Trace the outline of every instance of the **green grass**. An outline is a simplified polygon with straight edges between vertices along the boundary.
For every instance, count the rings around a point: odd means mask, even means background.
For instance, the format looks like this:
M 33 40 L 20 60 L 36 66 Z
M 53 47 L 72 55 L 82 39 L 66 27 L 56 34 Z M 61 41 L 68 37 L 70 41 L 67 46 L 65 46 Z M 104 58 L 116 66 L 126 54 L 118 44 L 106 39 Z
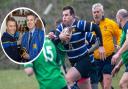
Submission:
M 38 84 L 34 76 L 29 77 L 25 74 L 23 70 L 0 70 L 0 89 L 38 89 Z
M 38 84 L 35 78 L 35 76 L 28 77 L 24 72 L 23 70 L 0 70 L 0 89 L 38 89 Z M 119 89 L 119 84 L 118 86 L 119 82 L 119 81 L 124 71 L 124 67 L 122 67 L 119 73 L 118 72 L 118 76 L 117 74 L 113 79 L 112 85 L 114 86 L 114 89 Z M 101 89 L 100 87 L 99 89 Z
M 114 89 L 120 89 L 119 86 L 119 82 L 125 70 L 125 69 L 124 65 L 120 70 L 118 74 L 114 77 L 112 81 L 112 85 L 114 86 Z

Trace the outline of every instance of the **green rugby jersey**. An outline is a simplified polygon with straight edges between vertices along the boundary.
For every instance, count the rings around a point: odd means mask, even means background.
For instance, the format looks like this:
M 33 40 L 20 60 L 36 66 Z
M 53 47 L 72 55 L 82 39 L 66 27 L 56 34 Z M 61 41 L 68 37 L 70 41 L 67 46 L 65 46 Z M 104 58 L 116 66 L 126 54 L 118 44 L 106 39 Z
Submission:
M 120 47 L 121 45 L 121 48 L 124 43 L 126 39 L 126 34 L 128 34 L 128 21 L 123 28 L 121 39 Z M 128 50 L 123 53 L 122 54 L 122 59 L 124 64 L 127 65 L 128 65 Z
M 33 66 L 35 74 L 35 75 L 39 83 L 40 87 L 40 89 L 61 89 L 66 86 L 66 82 L 63 74 L 60 68 L 60 64 L 57 63 L 57 51 L 55 46 L 52 41 L 47 38 L 45 40 L 44 47 L 41 53 L 37 59 L 33 62 Z M 29 65 L 25 65 L 28 66 L 30 67 L 30 63 Z

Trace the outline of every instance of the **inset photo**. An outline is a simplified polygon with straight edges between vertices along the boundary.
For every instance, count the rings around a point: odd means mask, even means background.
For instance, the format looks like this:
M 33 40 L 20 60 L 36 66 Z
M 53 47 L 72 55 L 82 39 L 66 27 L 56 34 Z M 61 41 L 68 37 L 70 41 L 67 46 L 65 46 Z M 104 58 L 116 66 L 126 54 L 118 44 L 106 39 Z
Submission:
M 44 41 L 44 34 L 45 36 L 44 29 L 45 31 L 44 25 L 42 20 L 36 12 L 29 8 L 24 7 L 20 7 L 13 10 L 9 13 L 8 13 L 3 22 L 1 26 L 1 45 L 4 52 L 9 59 L 14 62 L 18 64 L 23 64 L 28 63 L 34 61 L 39 54 L 42 49 Z

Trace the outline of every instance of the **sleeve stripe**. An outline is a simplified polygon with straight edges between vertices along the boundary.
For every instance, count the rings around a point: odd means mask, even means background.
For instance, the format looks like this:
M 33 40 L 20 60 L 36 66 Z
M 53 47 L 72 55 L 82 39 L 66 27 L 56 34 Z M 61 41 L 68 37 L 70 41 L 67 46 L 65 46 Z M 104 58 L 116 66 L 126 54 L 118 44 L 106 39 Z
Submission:
M 56 29 L 56 31 L 61 32 L 59 29 Z
M 84 30 L 85 32 L 86 22 L 86 21 L 84 21 Z
M 90 33 L 92 30 L 92 21 L 90 27 Z
M 62 23 L 61 25 L 62 31 L 64 29 Z
M 93 35 L 91 35 L 90 42 L 92 41 Z
M 87 32 L 85 32 L 85 41 L 87 37 Z
M 80 21 L 78 21 L 77 26 L 79 28 Z

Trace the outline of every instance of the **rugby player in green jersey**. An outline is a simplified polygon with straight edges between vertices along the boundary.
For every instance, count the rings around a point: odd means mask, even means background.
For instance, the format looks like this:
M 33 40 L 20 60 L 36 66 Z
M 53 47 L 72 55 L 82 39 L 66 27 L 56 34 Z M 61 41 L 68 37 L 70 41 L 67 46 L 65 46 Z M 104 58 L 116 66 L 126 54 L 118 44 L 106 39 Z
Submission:
M 33 75 L 31 74 L 35 73 L 35 75 L 40 87 L 40 89 L 68 89 L 67 86 L 67 84 L 63 74 L 60 68 L 61 65 L 63 60 L 65 59 L 65 52 L 61 51 L 63 48 L 63 46 L 62 45 L 58 43 L 59 44 L 54 44 L 50 39 L 46 37 L 45 40 L 44 46 L 42 51 L 39 56 L 34 62 L 30 64 L 26 64 L 25 67 L 25 72 L 29 75 Z M 60 59 L 61 57 L 61 61 Z
M 121 39 L 120 48 L 117 52 L 113 57 L 112 60 L 112 64 L 116 64 L 117 59 L 119 59 L 121 55 L 121 60 L 115 67 L 112 72 L 113 76 L 116 72 L 118 72 L 120 68 L 122 65 L 123 64 L 124 64 L 126 68 L 124 73 L 121 79 L 119 84 L 120 88 L 121 89 L 128 89 L 128 11 L 124 9 L 120 9 L 117 13 L 116 17 L 117 21 L 117 22 L 122 29 L 122 34 Z

